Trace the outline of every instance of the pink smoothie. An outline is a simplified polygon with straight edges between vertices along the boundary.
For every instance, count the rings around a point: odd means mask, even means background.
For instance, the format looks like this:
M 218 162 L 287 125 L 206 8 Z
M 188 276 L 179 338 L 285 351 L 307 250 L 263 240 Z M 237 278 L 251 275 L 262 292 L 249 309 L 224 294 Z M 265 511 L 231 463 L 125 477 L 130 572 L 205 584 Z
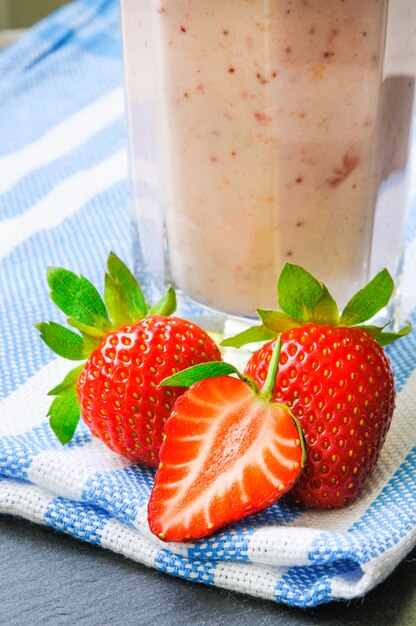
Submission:
M 255 308 L 276 306 L 276 278 L 286 261 L 300 264 L 326 283 L 341 305 L 369 279 L 374 268 L 374 231 L 383 183 L 395 172 L 403 172 L 406 167 L 414 81 L 383 77 L 387 7 L 387 0 L 171 0 L 137 3 L 124 0 L 124 29 L 132 28 L 133 6 L 144 39 L 153 33 L 142 46 L 142 66 L 155 68 L 148 85 L 135 86 L 154 98 L 156 156 L 168 251 L 168 279 L 193 299 L 231 314 L 252 316 Z M 397 262 L 401 238 L 380 238 L 378 247 L 392 246 L 384 257 Z M 402 202 L 403 182 L 394 188 L 392 202 Z M 400 109 L 393 95 L 399 90 L 408 104 Z M 127 65 L 127 74 L 132 84 L 132 65 Z

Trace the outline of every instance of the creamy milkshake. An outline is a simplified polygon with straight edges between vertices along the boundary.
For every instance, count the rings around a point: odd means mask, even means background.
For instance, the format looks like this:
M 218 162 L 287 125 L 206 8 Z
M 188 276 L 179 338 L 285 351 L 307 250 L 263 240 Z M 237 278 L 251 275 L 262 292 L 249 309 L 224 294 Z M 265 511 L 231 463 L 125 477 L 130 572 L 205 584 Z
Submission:
M 286 260 L 303 266 L 326 283 L 341 305 L 379 269 L 373 238 L 384 183 L 394 173 L 400 172 L 400 180 L 389 193 L 389 206 L 402 205 L 408 161 L 408 141 L 414 89 L 414 78 L 400 77 L 395 82 L 383 75 L 388 0 L 158 0 L 137 2 L 126 0 L 122 3 L 125 44 L 135 49 L 126 60 L 131 140 L 143 146 L 132 150 L 131 175 L 135 183 L 136 208 L 151 235 L 161 237 L 162 224 L 151 214 L 159 210 L 165 225 L 167 267 L 163 268 L 150 251 L 156 270 L 191 298 L 225 312 L 241 316 L 253 316 L 255 307 L 276 307 L 276 279 Z M 394 218 L 400 236 L 385 239 L 382 226 L 378 244 L 393 274 L 397 268 L 405 210 L 400 208 L 401 217 Z M 155 168 L 155 180 L 144 176 L 143 160 Z M 144 250 L 153 248 L 143 231 L 141 235 Z M 397 89 L 403 93 L 398 103 L 392 97 Z M 155 147 L 143 153 L 143 147 L 152 143 Z M 149 127 L 154 128 L 154 136 L 149 138 Z M 141 122 L 135 122 L 140 107 Z M 396 142 L 392 144 L 392 123 Z

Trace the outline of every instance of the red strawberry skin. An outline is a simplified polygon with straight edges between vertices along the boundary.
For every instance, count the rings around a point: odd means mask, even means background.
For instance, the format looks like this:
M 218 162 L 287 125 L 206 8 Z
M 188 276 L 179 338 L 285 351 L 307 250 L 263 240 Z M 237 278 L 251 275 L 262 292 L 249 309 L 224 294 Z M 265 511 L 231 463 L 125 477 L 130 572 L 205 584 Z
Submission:
M 287 404 L 303 428 L 307 446 L 307 460 L 302 474 L 290 495 L 297 503 L 314 508 L 332 508 L 344 506 L 355 498 L 372 472 L 377 461 L 391 421 L 395 400 L 395 391 L 393 375 L 389 362 L 383 350 L 368 333 L 360 329 L 309 324 L 281 333 L 282 345 L 274 396 L 275 400 Z M 274 342 L 270 342 L 252 355 L 245 370 L 261 387 L 265 380 Z
M 148 506 L 150 530 L 164 541 L 190 541 L 209 535 L 221 527 L 269 506 L 292 487 L 302 468 L 303 450 L 298 427 L 286 407 L 270 403 L 256 395 L 246 383 L 236 378 L 222 376 L 199 381 L 191 386 L 177 401 L 166 426 L 166 438 L 160 450 L 161 462 Z
M 77 392 L 82 417 L 94 436 L 100 439 L 114 451 L 132 460 L 148 466 L 157 467 L 159 462 L 159 450 L 162 440 L 166 421 L 178 396 L 184 392 L 184 388 L 159 387 L 159 383 L 171 374 L 196 364 L 221 359 L 220 351 L 212 339 L 198 326 L 179 318 L 153 315 L 146 318 L 133 325 L 127 325 L 104 336 L 100 344 L 91 354 L 78 379 Z

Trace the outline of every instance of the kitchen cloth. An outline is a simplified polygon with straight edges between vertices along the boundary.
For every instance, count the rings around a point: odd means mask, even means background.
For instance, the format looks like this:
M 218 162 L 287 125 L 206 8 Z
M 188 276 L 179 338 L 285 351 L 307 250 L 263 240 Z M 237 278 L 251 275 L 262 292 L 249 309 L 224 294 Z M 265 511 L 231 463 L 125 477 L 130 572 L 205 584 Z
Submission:
M 388 348 L 397 381 L 397 408 L 380 461 L 361 497 L 354 504 L 342 510 L 309 512 L 284 501 L 207 539 L 188 545 L 163 543 L 150 534 L 146 519 L 146 507 L 155 473 L 133 464 L 109 451 L 81 425 L 71 443 L 63 448 L 51 431 L 45 416 L 51 399 L 46 394 L 72 366 L 52 354 L 40 340 L 32 323 L 43 320 L 62 321 L 62 317 L 49 300 L 44 268 L 56 264 L 82 273 L 101 287 L 106 257 L 111 249 L 131 264 L 131 251 L 118 5 L 115 0 L 83 0 L 70 4 L 36 26 L 9 49 L 0 54 L 0 288 L 0 509 L 122 554 L 156 569 L 179 577 L 303 607 L 362 595 L 384 579 L 416 544 L 416 475 L 415 462 L 416 332 Z M 413 202 L 406 233 L 406 257 L 403 306 L 408 319 L 416 324 L 416 206 Z

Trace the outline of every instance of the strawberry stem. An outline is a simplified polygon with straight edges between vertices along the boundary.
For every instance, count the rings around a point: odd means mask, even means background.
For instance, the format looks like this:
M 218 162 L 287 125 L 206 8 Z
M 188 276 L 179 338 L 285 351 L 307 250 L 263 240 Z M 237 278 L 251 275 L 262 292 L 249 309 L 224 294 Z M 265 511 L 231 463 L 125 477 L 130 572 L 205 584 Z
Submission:
M 264 399 L 271 402 L 273 395 L 276 381 L 276 377 L 278 369 L 281 347 L 281 336 L 279 335 L 275 343 L 266 379 L 260 395 Z

